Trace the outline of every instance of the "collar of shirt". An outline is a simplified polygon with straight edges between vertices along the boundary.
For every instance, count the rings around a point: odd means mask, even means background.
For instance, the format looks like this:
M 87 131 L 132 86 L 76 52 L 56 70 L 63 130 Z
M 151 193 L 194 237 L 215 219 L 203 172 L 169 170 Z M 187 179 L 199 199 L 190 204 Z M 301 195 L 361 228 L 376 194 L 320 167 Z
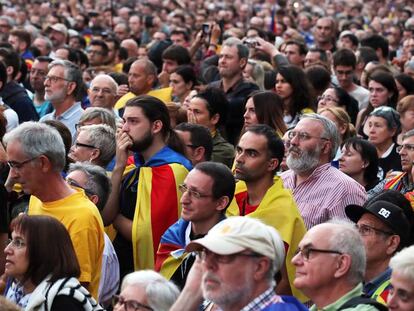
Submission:
M 368 296 L 372 296 L 378 287 L 384 282 L 390 279 L 392 270 L 390 269 L 392 268 L 386 268 L 388 269 L 384 271 L 377 276 L 372 280 L 368 282 L 364 285 L 364 293 Z
M 305 181 L 301 183 L 301 185 L 306 183 L 306 182 L 310 181 L 316 177 L 320 176 L 324 171 L 330 167 L 331 167 L 331 162 L 324 164 L 317 167 L 314 170 L 311 174 Z M 296 188 L 296 173 L 294 173 L 294 185 Z
M 357 286 L 334 302 L 320 309 L 318 309 L 316 305 L 313 305 L 310 309 L 310 311 L 335 311 L 349 300 L 354 297 L 361 296 L 362 292 L 362 283 L 359 283 Z
M 59 116 L 56 116 L 56 109 L 53 113 L 53 118 L 59 120 L 69 120 L 74 114 L 78 112 L 79 109 L 83 109 L 81 107 L 81 103 L 79 102 L 77 102 Z
M 276 295 L 275 291 L 273 287 L 271 287 L 257 297 L 247 305 L 240 310 L 241 311 L 259 311 L 263 309 L 269 305 L 273 303 L 283 303 L 283 301 L 281 297 L 277 295 Z

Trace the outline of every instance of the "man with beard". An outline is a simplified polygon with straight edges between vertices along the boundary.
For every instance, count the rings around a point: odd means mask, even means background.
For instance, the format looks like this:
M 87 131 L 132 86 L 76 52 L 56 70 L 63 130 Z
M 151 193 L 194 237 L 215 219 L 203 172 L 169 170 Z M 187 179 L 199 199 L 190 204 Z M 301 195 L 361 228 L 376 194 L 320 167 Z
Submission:
M 285 247 L 279 234 L 273 227 L 266 225 L 258 220 L 248 217 L 235 216 L 227 218 L 213 227 L 205 237 L 191 242 L 185 249 L 190 252 L 196 251 L 199 258 L 193 266 L 186 284 L 178 299 L 169 311 L 176 311 L 180 310 L 195 311 L 204 298 L 203 310 L 221 310 L 225 311 L 240 310 L 287 310 L 296 311 L 308 310 L 293 297 L 287 296 L 279 296 L 275 291 L 274 274 L 280 272 L 284 261 Z M 214 303 L 213 309 L 206 305 Z
M 72 140 L 73 142 L 77 131 L 75 127 L 79 120 L 83 112 L 80 102 L 76 102 L 81 99 L 83 87 L 82 73 L 78 66 L 67 60 L 55 60 L 49 64 L 49 71 L 45 79 L 45 100 L 50 101 L 54 109 L 54 111 L 42 117 L 39 121 L 50 120 L 58 120 L 67 126 L 72 135 Z
M 302 295 L 292 286 L 295 272 L 291 261 L 299 243 L 306 231 L 305 225 L 290 191 L 284 188 L 282 179 L 274 174 L 279 168 L 284 155 L 284 145 L 273 129 L 266 125 L 261 124 L 248 127 L 240 139 L 236 148 L 235 167 L 235 178 L 238 179 L 235 197 L 228 210 L 228 215 L 239 215 L 257 218 L 278 230 L 286 246 L 286 262 L 281 269 L 282 279 L 277 285 L 277 292 L 285 294 L 293 293 L 298 298 Z
M 283 179 L 285 187 L 291 189 L 305 223 L 308 229 L 318 224 L 325 222 L 334 217 L 346 218 L 345 206 L 352 204 L 361 205 L 365 202 L 367 196 L 363 187 L 359 183 L 330 165 L 337 151 L 339 139 L 338 131 L 335 124 L 326 118 L 315 114 L 304 115 L 296 127 L 288 133 L 288 142 L 289 147 L 286 162 L 289 170 L 280 175 Z
M 116 164 L 112 173 L 112 182 L 113 190 L 102 213 L 105 225 L 112 224 L 118 232 L 114 240 L 114 245 L 120 264 L 121 278 L 128 273 L 137 270 L 154 268 L 155 255 L 162 235 L 166 229 L 178 220 L 180 195 L 177 193 L 178 185 L 182 183 L 191 167 L 191 163 L 182 155 L 174 150 L 179 150 L 178 145 L 172 145 L 180 140 L 170 126 L 170 120 L 167 108 L 161 101 L 154 97 L 146 95 L 141 95 L 127 102 L 123 116 L 124 122 L 117 136 Z M 134 164 L 127 167 L 129 150 L 134 153 Z

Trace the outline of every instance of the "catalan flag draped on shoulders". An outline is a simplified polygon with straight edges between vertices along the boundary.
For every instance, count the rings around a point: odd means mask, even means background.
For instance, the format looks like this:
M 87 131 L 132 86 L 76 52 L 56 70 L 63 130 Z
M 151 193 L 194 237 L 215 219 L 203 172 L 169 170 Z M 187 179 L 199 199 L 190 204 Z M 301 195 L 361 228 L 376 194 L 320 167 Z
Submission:
M 285 259 L 289 282 L 293 295 L 302 301 L 308 300 L 300 291 L 293 286 L 293 282 L 295 275 L 295 268 L 291 262 L 301 240 L 306 232 L 306 227 L 295 202 L 292 194 L 290 190 L 284 188 L 281 177 L 275 176 L 271 187 L 267 191 L 261 202 L 255 210 L 247 208 L 246 216 L 256 218 L 273 227 L 279 232 L 285 244 L 286 250 L 286 259 Z M 232 216 L 243 215 L 247 198 L 247 189 L 246 185 L 242 180 L 236 183 L 235 197 L 227 210 L 227 216 Z
M 182 288 L 184 286 L 186 278 L 195 258 L 191 258 L 189 253 L 185 252 L 185 248 L 192 240 L 204 237 L 204 235 L 193 236 L 191 233 L 191 222 L 184 220 L 181 217 L 177 222 L 166 230 L 161 239 L 156 259 L 155 270 L 161 273 L 166 278 L 169 280 L 173 280 L 176 285 Z M 225 214 L 218 220 L 221 221 L 225 219 Z
M 137 196 L 132 227 L 132 240 L 134 263 L 134 270 L 149 269 L 154 269 L 155 255 L 162 235 L 169 226 L 176 222 L 180 215 L 180 210 L 178 185 L 183 182 L 188 172 L 192 168 L 191 164 L 185 157 L 166 146 L 159 151 L 150 159 L 144 163 L 142 158 L 137 154 L 134 156 L 135 160 L 135 164 L 126 168 L 126 173 L 123 183 L 123 187 L 127 187 L 134 183 L 137 183 Z

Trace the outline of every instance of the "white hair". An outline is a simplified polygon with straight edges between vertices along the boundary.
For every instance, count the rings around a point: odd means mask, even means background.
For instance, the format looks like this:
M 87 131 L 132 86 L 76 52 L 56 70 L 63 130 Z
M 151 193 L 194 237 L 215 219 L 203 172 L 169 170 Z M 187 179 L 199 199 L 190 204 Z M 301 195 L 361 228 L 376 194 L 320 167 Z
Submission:
M 408 278 L 411 282 L 414 282 L 414 245 L 413 244 L 412 246 L 405 248 L 399 252 L 394 255 L 391 259 L 389 265 L 393 272 L 395 272 L 402 275 L 404 278 Z
M 147 296 L 147 300 L 150 307 L 155 311 L 168 311 L 176 300 L 179 294 L 179 290 L 177 286 L 171 282 L 166 279 L 158 273 L 154 271 L 150 270 L 143 270 L 139 271 L 133 272 L 124 277 L 121 287 L 121 293 L 124 288 L 131 286 L 139 286 L 145 288 L 145 292 Z

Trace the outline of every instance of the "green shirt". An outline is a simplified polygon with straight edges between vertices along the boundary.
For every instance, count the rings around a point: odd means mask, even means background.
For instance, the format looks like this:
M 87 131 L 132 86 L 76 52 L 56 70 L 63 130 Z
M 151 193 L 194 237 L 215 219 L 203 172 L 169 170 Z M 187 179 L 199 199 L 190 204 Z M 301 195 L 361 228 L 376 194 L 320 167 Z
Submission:
M 310 309 L 310 311 L 335 311 L 339 309 L 346 302 L 352 298 L 356 297 L 361 296 L 363 287 L 361 282 L 353 289 L 333 303 L 321 309 L 318 309 L 314 304 Z M 343 309 L 346 310 L 371 311 L 378 311 L 376 310 L 378 309 L 373 306 L 365 304 L 361 304 L 359 305 L 351 308 Z

